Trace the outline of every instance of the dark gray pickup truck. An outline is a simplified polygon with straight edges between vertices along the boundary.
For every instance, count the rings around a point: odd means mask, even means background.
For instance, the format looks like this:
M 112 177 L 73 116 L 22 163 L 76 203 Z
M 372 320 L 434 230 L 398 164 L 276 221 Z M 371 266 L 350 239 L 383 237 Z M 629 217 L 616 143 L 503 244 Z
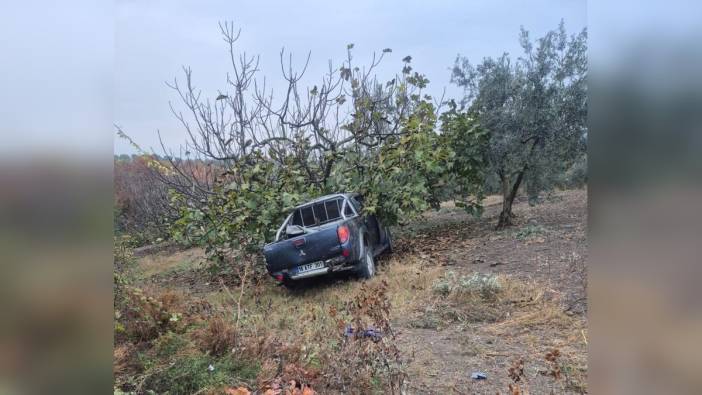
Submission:
M 363 198 L 358 194 L 341 193 L 324 196 L 295 208 L 288 216 L 277 232 L 275 241 L 264 246 L 263 251 L 266 260 L 267 270 L 274 279 L 286 286 L 293 286 L 296 280 L 342 271 L 353 270 L 365 278 L 371 278 L 375 273 L 375 257 L 383 252 L 392 250 L 392 242 L 390 232 L 372 215 L 362 215 Z

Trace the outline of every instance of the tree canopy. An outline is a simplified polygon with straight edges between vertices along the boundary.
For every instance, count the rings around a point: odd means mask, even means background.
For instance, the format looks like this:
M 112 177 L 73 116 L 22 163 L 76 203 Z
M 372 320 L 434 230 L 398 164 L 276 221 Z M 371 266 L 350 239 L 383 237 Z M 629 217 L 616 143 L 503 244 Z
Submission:
M 383 223 L 390 226 L 410 220 L 440 202 L 445 195 L 457 196 L 471 209 L 479 207 L 479 200 L 466 198 L 481 181 L 482 154 L 464 139 L 481 139 L 473 120 L 456 113 L 439 117 L 441 102 L 423 92 L 430 80 L 412 69 L 411 56 L 402 57 L 399 72 L 383 80 L 375 74 L 376 67 L 393 52 L 388 47 L 373 55 L 370 65 L 355 65 L 352 44 L 347 45 L 347 58 L 336 68 L 332 62 L 318 84 L 306 88 L 300 85 L 310 57 L 300 72 L 292 69 L 290 56 L 280 53 L 281 71 L 288 86 L 283 95 L 274 95 L 258 77 L 257 57 L 239 56 L 234 46 L 240 34 L 229 24 L 222 24 L 221 29 L 231 60 L 231 71 L 227 77 L 227 87 L 209 100 L 196 88 L 192 70 L 184 67 L 184 83 L 176 79 L 170 84 L 181 100 L 180 105 L 172 105 L 173 113 L 187 132 L 188 140 L 178 156 L 163 147 L 169 170 L 161 173 L 163 181 L 172 187 L 172 203 L 180 209 L 180 217 L 171 227 L 176 238 L 205 244 L 218 257 L 231 261 L 244 254 L 250 259 L 271 238 L 290 209 L 310 198 L 332 192 L 359 192 L 365 195 L 364 211 L 380 216 Z M 444 133 L 436 128 L 441 117 Z
M 510 207 L 523 181 L 527 180 L 530 192 L 535 193 L 553 184 L 553 174 L 563 173 L 584 152 L 587 132 L 587 90 L 586 86 L 587 66 L 587 33 L 585 29 L 578 34 L 569 36 L 566 32 L 565 26 L 562 21 L 558 28 L 533 41 L 526 30 L 521 29 L 519 40 L 523 53 L 514 60 L 506 53 L 496 58 L 487 57 L 474 67 L 467 58 L 459 56 L 456 60 L 452 72 L 452 82 L 463 88 L 465 93 L 462 104 L 490 134 L 486 155 L 489 170 L 498 176 L 504 201 L 498 227 L 510 226 L 513 215 Z

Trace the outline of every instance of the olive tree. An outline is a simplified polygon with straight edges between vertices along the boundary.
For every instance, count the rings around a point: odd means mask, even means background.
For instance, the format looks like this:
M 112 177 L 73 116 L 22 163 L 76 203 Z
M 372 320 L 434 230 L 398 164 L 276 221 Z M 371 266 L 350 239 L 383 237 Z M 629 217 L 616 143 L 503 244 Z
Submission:
M 569 36 L 562 21 L 558 28 L 533 41 L 527 31 L 522 28 L 519 39 L 523 54 L 514 60 L 506 53 L 496 58 L 488 57 L 474 67 L 467 58 L 458 56 L 452 70 L 452 82 L 464 88 L 465 96 L 462 103 L 467 109 L 490 134 L 486 156 L 490 170 L 496 174 L 500 181 L 503 204 L 497 227 L 502 228 L 513 224 L 512 204 L 525 178 L 531 179 L 531 193 L 547 186 L 550 180 L 545 176 L 559 168 L 567 169 L 585 148 L 587 129 L 587 91 L 586 87 L 587 65 L 587 34 L 585 29 L 578 34 Z

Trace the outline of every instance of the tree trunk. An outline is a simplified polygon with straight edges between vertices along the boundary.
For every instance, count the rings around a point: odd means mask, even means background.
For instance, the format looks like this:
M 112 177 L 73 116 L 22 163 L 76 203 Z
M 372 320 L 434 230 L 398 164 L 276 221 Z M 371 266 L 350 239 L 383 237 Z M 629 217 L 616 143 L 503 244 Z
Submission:
M 513 198 L 511 199 L 505 198 L 503 202 L 503 209 L 500 214 L 498 223 L 496 227 L 497 231 L 513 225 L 512 221 L 513 215 L 511 210 Z
M 513 225 L 512 219 L 516 216 L 512 212 L 512 205 L 524 176 L 527 166 L 524 166 L 524 169 L 518 173 L 517 177 L 510 189 L 510 183 L 509 176 L 500 174 L 500 179 L 502 184 L 503 206 L 501 211 L 496 229 L 500 230 Z
M 503 207 L 496 229 L 499 230 L 513 225 L 512 219 L 516 216 L 512 212 L 512 205 L 525 174 L 528 168 L 530 159 L 539 140 L 538 138 L 535 138 L 531 146 L 526 162 L 519 173 L 517 173 L 517 177 L 510 190 L 510 184 L 509 175 L 503 171 L 499 173 L 500 179 L 502 183 Z
M 501 185 L 503 200 L 502 210 L 499 217 L 498 223 L 496 227 L 497 230 L 503 229 L 507 227 L 512 225 L 512 205 L 514 197 L 511 195 L 511 191 L 509 177 L 506 175 L 500 174 Z

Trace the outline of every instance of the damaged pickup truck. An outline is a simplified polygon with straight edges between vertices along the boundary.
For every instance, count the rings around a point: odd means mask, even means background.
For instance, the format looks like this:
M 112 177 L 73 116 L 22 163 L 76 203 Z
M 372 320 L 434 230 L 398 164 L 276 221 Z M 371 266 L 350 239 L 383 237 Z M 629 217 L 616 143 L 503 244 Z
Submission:
M 375 259 L 381 252 L 392 252 L 392 240 L 389 230 L 380 224 L 375 216 L 362 214 L 363 200 L 362 195 L 342 193 L 324 196 L 294 208 L 277 231 L 275 241 L 263 247 L 268 272 L 277 281 L 288 287 L 295 286 L 296 280 L 343 271 L 354 271 L 364 278 L 371 278 L 375 273 Z

